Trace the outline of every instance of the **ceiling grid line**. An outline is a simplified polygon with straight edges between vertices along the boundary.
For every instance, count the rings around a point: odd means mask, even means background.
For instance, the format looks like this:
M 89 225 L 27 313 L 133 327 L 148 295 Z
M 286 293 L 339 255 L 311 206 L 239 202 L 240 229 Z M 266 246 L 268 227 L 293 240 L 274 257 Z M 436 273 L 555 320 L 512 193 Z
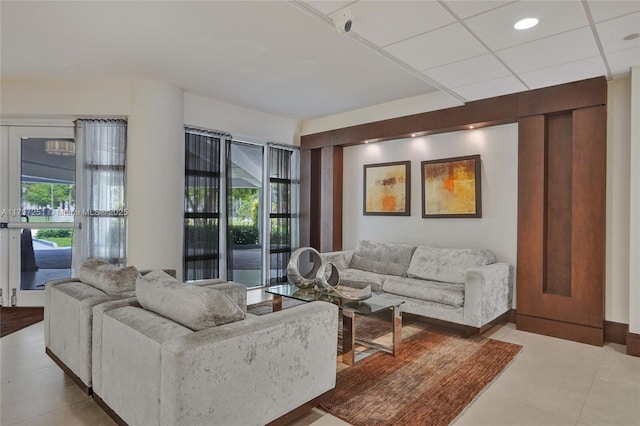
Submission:
M 588 4 L 587 0 L 581 0 L 581 2 L 588 20 L 590 28 L 600 55 L 602 61 L 606 71 L 606 78 L 611 80 L 612 76 L 611 69 L 607 60 L 602 43 L 596 29 L 595 24 L 591 10 Z

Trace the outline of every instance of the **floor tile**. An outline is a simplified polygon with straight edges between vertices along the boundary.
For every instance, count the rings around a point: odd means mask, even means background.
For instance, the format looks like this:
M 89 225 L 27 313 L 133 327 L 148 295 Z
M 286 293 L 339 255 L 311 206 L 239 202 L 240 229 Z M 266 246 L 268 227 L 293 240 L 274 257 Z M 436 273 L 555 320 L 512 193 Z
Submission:
M 640 389 L 616 384 L 600 380 L 596 380 L 593 385 L 585 403 L 584 407 L 580 416 L 579 421 L 591 426 L 605 426 L 610 425 L 633 426 L 640 425 Z
M 68 406 L 22 422 L 15 424 L 15 426 L 83 426 L 87 425 L 96 426 L 112 426 L 117 424 L 92 400 L 88 400 L 77 403 Z
M 573 426 L 576 422 L 576 418 L 569 416 L 543 410 L 503 396 L 488 390 L 483 394 L 455 421 L 452 424 L 456 426 L 500 426 L 504 425 L 537 426 Z
M 630 387 L 640 390 L 640 357 L 635 357 L 621 353 L 616 348 L 608 347 L 603 348 L 604 356 L 603 360 L 596 374 L 596 379 Z M 625 348 L 626 353 L 626 347 L 619 345 Z
M 90 397 L 83 393 L 77 385 L 67 377 L 59 367 L 54 365 L 28 374 L 22 374 L 9 378 L 2 378 L 1 388 L 0 415 L 0 424 L 9 425 L 53 411 L 84 400 L 90 400 Z

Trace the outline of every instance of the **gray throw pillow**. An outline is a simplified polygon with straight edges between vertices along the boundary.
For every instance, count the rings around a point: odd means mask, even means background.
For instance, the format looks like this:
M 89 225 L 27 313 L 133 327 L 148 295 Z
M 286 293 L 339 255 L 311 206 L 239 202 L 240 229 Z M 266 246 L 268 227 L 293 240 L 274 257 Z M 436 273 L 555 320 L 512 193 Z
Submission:
M 78 277 L 82 282 L 92 286 L 108 294 L 114 294 L 132 291 L 135 289 L 136 281 L 140 275 L 136 267 L 132 266 L 124 267 L 118 267 L 98 259 L 93 259 L 83 262 L 78 269 Z
M 224 293 L 215 289 L 196 286 L 179 281 L 160 270 L 149 273 L 137 280 L 136 287 L 136 295 L 141 306 L 145 309 L 159 314 L 195 331 L 217 326 L 245 319 L 245 314 L 239 306 L 228 296 Z

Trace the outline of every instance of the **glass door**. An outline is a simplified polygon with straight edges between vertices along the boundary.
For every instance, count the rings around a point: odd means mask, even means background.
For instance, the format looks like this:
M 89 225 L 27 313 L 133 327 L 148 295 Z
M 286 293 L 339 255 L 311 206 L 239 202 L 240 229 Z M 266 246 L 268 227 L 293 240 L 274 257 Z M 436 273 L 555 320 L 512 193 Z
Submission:
M 232 141 L 230 145 L 226 172 L 227 180 L 227 279 L 252 287 L 265 285 L 263 266 L 264 262 L 263 223 L 263 196 L 264 146 Z
M 0 166 L 1 185 L 0 192 L 1 212 L 0 251 L 2 259 L 0 280 L 4 306 L 42 306 L 44 302 L 43 288 L 47 281 L 71 276 L 72 245 L 74 229 L 76 178 L 76 148 L 72 127 L 11 127 L 3 127 Z

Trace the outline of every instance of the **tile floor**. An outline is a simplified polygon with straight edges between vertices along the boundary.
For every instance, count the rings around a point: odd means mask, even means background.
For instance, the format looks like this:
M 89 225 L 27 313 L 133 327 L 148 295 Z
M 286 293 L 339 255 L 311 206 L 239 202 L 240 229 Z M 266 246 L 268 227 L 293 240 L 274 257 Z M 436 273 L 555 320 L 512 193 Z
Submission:
M 613 425 L 640 426 L 640 358 L 624 355 L 624 346 L 612 344 L 596 347 L 524 332 L 516 330 L 513 324 L 495 327 L 485 334 L 495 339 L 521 344 L 524 348 L 517 358 L 467 409 L 454 425 L 566 425 L 589 426 Z M 114 424 L 91 399 L 82 393 L 44 353 L 43 326 L 42 322 L 0 339 L 1 376 L 0 399 L 0 425 L 42 426 L 109 425 Z M 315 409 L 306 416 L 295 422 L 295 426 L 316 426 L 347 425 L 340 420 L 320 410 Z

